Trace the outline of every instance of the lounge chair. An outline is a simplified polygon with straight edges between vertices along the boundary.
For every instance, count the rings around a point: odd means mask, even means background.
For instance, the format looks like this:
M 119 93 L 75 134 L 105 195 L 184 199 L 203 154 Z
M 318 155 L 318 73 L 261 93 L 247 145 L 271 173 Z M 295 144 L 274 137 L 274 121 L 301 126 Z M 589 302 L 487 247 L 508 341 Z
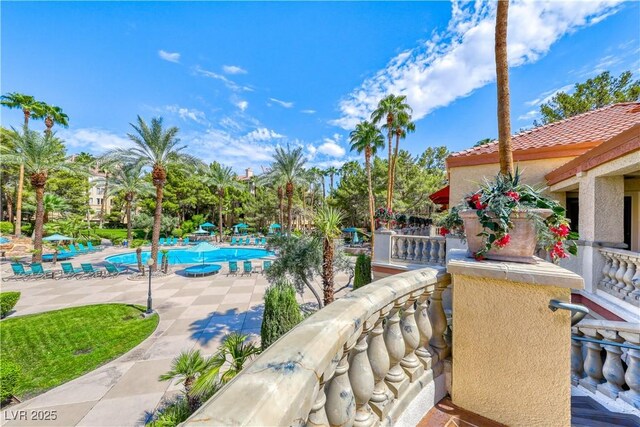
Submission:
M 237 275 L 238 271 L 238 268 L 237 261 L 229 261 L 229 271 L 227 274 L 227 276 L 232 275 Z
M 248 274 L 249 275 L 253 274 L 252 263 L 251 261 L 244 261 L 243 264 L 243 270 L 242 275 Z
M 114 265 L 114 264 L 107 263 L 105 264 L 106 272 L 106 276 L 115 277 L 126 272 L 128 269 L 128 267 L 123 267 Z
M 232 237 L 230 242 L 230 246 L 235 246 L 237 243 L 236 238 L 234 237 Z
M 165 245 L 165 238 L 161 238 L 163 237 L 159 238 L 159 245 Z
M 105 274 L 106 270 L 98 269 L 94 268 L 92 264 L 86 263 L 81 263 L 81 267 L 83 271 L 83 275 L 76 278 L 78 278 L 87 276 L 88 277 L 104 277 L 104 272 Z
M 263 263 L 262 274 L 263 274 L 271 268 L 272 261 L 270 260 L 264 260 Z
M 189 237 L 185 237 L 183 240 L 183 245 L 189 245 Z
M 12 263 L 11 265 L 13 273 L 13 276 L 5 277 L 2 278 L 2 281 L 7 281 L 12 279 L 19 280 L 29 279 L 30 278 L 35 277 L 33 272 L 30 270 L 26 270 L 22 264 L 16 263 Z
M 267 242 L 267 240 L 264 236 L 262 239 L 261 237 L 261 244 L 262 246 L 266 246 Z
M 68 250 L 64 251 L 67 252 L 73 256 L 76 256 L 80 254 L 76 249 L 74 245 L 70 244 L 68 247 Z
M 251 240 L 248 236 L 245 240 L 245 244 L 246 246 L 250 246 L 251 244 Z
M 98 251 L 97 250 L 85 247 L 82 243 L 79 243 L 77 244 L 80 252 L 89 253 L 94 252 Z
M 88 249 L 95 252 L 100 251 L 101 251 L 105 248 L 101 246 L 95 247 L 94 247 L 91 241 L 88 241 L 87 243 Z
M 258 246 L 260 244 L 260 240 L 259 238 L 255 238 L 254 243 L 255 246 Z
M 60 278 L 70 278 L 82 275 L 84 274 L 83 270 L 74 268 L 71 263 L 64 262 L 60 264 L 62 268 L 62 273 L 57 277 Z
M 41 263 L 32 263 L 31 266 L 31 271 L 33 272 L 34 276 L 34 277 L 41 278 L 54 278 L 54 272 L 50 270 L 44 270 L 44 269 Z

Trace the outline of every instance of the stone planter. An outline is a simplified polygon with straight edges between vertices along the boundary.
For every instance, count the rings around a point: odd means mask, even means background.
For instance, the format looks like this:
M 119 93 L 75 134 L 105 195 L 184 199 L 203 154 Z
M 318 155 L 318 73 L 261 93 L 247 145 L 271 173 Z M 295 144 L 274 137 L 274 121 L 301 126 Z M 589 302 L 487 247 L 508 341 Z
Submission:
M 526 263 L 535 263 L 534 253 L 537 245 L 537 235 L 534 221 L 530 219 L 528 213 L 538 215 L 545 218 L 554 213 L 549 209 L 532 209 L 527 212 L 512 213 L 511 218 L 513 226 L 509 233 L 511 237 L 510 243 L 506 246 L 502 248 L 492 247 L 489 251 L 484 254 L 485 258 L 492 260 Z M 464 228 L 469 250 L 469 256 L 478 251 L 484 248 L 483 237 L 478 235 L 483 229 L 475 210 L 471 210 L 460 211 L 460 216 L 464 223 Z

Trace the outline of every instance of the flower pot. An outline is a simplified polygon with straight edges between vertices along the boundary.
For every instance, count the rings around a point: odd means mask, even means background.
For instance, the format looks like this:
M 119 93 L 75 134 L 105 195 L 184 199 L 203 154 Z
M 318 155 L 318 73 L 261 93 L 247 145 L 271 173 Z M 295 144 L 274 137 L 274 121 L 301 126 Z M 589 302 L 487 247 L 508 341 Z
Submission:
M 509 243 L 505 247 L 499 248 L 494 246 L 484 254 L 485 259 L 524 263 L 535 263 L 534 253 L 537 245 L 537 235 L 535 223 L 529 214 L 534 214 L 545 218 L 551 215 L 553 211 L 549 209 L 531 209 L 525 212 L 512 213 L 510 219 L 513 224 L 513 228 L 509 232 L 511 238 Z M 459 212 L 464 224 L 464 228 L 469 250 L 469 257 L 484 248 L 484 241 L 483 236 L 477 236 L 484 230 L 477 215 L 476 210 L 467 210 Z

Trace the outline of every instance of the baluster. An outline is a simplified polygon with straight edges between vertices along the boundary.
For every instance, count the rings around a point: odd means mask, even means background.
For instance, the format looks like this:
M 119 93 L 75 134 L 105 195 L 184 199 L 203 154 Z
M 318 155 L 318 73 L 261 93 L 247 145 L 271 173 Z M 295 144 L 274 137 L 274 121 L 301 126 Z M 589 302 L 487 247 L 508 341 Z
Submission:
M 571 339 L 571 381 L 573 385 L 577 385 L 579 381 L 583 376 L 583 363 L 584 365 L 582 350 L 582 342 L 577 340 Z M 577 328 L 573 327 L 572 330 L 573 334 L 578 335 L 582 335 Z
M 356 412 L 354 426 L 361 426 L 365 427 L 373 425 L 375 421 L 375 416 L 369 404 L 369 400 L 372 396 L 375 382 L 371 364 L 367 353 L 368 347 L 367 340 L 370 333 L 378 318 L 378 313 L 365 322 L 362 332 L 356 344 L 351 353 L 349 364 L 349 378 L 355 398 L 356 406 Z
M 429 342 L 432 336 L 432 329 L 428 311 L 428 299 L 432 292 L 430 288 L 424 290 L 423 294 L 418 299 L 418 309 L 415 314 L 416 322 L 420 335 L 420 344 L 416 351 L 416 355 L 426 369 L 431 369 L 434 356 L 429 346 Z
M 438 259 L 437 257 L 438 255 L 438 248 L 437 250 L 438 241 L 435 239 L 430 239 L 431 245 L 430 259 L 430 263 L 437 263 Z
M 625 285 L 622 279 L 626 271 L 626 259 L 622 254 L 617 255 L 619 261 L 619 265 L 618 269 L 615 274 L 615 278 L 616 282 L 612 288 L 616 294 L 619 294 L 621 290 L 625 287 Z
M 398 241 L 397 236 L 391 236 L 391 258 L 399 258 L 398 253 L 398 247 L 397 245 Z
M 311 408 L 307 422 L 307 425 L 314 426 L 326 426 L 329 424 L 326 413 L 325 408 L 326 399 L 325 388 L 325 380 L 323 375 L 319 382 L 319 386 L 314 403 Z
M 398 250 L 397 255 L 398 259 L 403 259 L 404 257 L 404 246 L 405 240 L 400 234 L 397 238 L 397 246 Z
M 635 273 L 635 264 L 631 258 L 631 256 L 627 256 L 627 267 L 625 273 L 622 278 L 622 280 L 625 286 L 622 290 L 625 296 L 630 294 L 634 289 L 633 282 L 632 284 L 632 279 Z
M 407 249 L 408 247 L 408 252 L 407 259 L 414 260 L 415 260 L 416 239 L 415 237 L 408 240 L 408 244 Z
M 634 290 L 632 291 L 628 297 L 628 300 L 633 304 L 640 307 L 640 255 L 633 260 L 635 267 L 635 274 L 631 280 L 631 284 L 634 286 Z
M 445 240 L 444 238 L 439 240 L 438 261 L 439 265 L 445 265 L 446 255 L 446 238 Z
M 385 377 L 390 367 L 390 361 L 383 335 L 383 321 L 392 306 L 388 306 L 381 310 L 369 337 L 367 353 L 371 366 L 375 383 L 372 395 L 370 401 L 370 405 L 380 420 L 384 420 L 391 406 L 391 401 L 392 395 L 385 382 Z
M 430 239 L 425 239 L 424 244 L 422 250 L 422 255 L 423 263 L 428 264 L 430 261 L 430 251 L 431 239 L 429 238 Z
M 612 262 L 611 267 L 608 273 L 609 280 L 607 282 L 607 286 L 606 284 L 607 289 L 611 290 L 615 284 L 616 283 L 615 276 L 616 273 L 618 269 L 619 263 L 618 259 L 616 255 L 616 254 L 611 253 L 610 255 L 612 258 Z
M 429 342 L 431 346 L 434 350 L 438 357 L 438 368 L 434 368 L 434 370 L 439 371 L 442 367 L 440 362 L 449 355 L 449 348 L 444 338 L 444 334 L 447 328 L 447 321 L 442 302 L 442 293 L 448 284 L 444 283 L 437 283 L 436 288 L 431 296 L 429 307 L 429 317 L 433 330 L 433 334 Z M 434 376 L 438 376 L 439 372 L 434 372 Z
M 422 239 L 415 239 L 413 249 L 413 259 L 415 262 L 419 262 L 420 260 L 420 251 L 421 253 L 420 245 L 422 241 Z
M 609 253 L 605 251 L 601 250 L 601 254 L 603 255 L 605 259 L 605 263 L 602 270 L 603 277 L 599 284 L 601 289 L 606 289 L 610 279 L 609 274 L 609 272 L 612 266 L 612 259 Z
M 416 255 L 419 263 L 424 263 L 424 257 L 423 259 L 424 250 L 424 246 L 426 242 L 426 240 L 421 238 L 419 242 L 416 246 Z
M 624 377 L 625 373 L 621 362 L 622 351 L 620 347 L 611 345 L 602 345 L 606 352 L 605 361 L 602 370 L 606 383 L 597 385 L 597 390 L 613 399 L 615 399 L 622 390 L 622 386 L 624 383 Z M 615 331 L 603 330 L 598 330 L 605 340 L 616 342 L 623 341 Z
M 355 399 L 348 375 L 349 365 L 348 359 L 349 357 L 349 350 L 353 347 L 353 343 L 346 343 L 340 360 L 335 370 L 335 374 L 328 384 L 326 392 L 326 399 L 325 408 L 328 421 L 331 426 L 352 426 L 355 419 Z
M 603 383 L 601 351 L 601 344 L 589 342 L 583 342 L 587 349 L 587 353 L 584 362 L 584 370 L 587 377 L 580 379 L 579 384 L 591 391 L 595 393 L 598 384 Z M 602 339 L 601 335 L 594 329 L 586 328 L 580 328 L 581 332 L 588 337 L 594 339 Z
M 391 366 L 385 378 L 389 388 L 393 393 L 396 400 L 404 390 L 408 384 L 408 378 L 400 365 L 400 363 L 405 354 L 405 345 L 400 326 L 400 321 L 399 310 L 407 300 L 403 298 L 395 302 L 386 323 L 384 334 L 384 340 L 389 356 Z
M 625 375 L 625 381 L 630 390 L 624 391 L 619 394 L 619 397 L 626 402 L 638 409 L 640 409 L 640 350 L 634 349 L 628 349 L 627 352 L 627 361 L 626 359 L 627 369 Z M 627 343 L 636 346 L 640 346 L 640 333 L 636 332 L 632 332 L 620 331 L 619 334 Z
M 421 376 L 424 372 L 424 368 L 414 352 L 418 347 L 420 343 L 420 334 L 416 323 L 415 312 L 415 302 L 422 291 L 416 293 L 411 295 L 404 307 L 402 318 L 400 322 L 401 330 L 405 345 L 405 353 L 400 363 L 409 378 L 410 382 L 413 382 Z

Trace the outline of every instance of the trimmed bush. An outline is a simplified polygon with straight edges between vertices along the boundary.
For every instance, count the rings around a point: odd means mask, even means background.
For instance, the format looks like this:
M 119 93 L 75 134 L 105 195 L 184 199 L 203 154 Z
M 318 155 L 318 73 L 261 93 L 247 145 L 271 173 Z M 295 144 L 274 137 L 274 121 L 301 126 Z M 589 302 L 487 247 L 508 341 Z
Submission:
M 0 365 L 0 402 L 4 403 L 11 398 L 14 394 L 20 378 L 21 368 L 16 364 L 4 359 Z
M 0 295 L 0 318 L 4 318 L 14 307 L 17 303 L 20 297 L 20 292 L 2 292 Z
M 265 306 L 261 328 L 261 341 L 263 350 L 266 348 L 303 320 L 295 295 L 295 288 L 290 284 L 286 282 L 278 282 L 267 289 L 264 296 Z
M 21 230 L 22 234 L 29 236 L 31 235 L 33 231 L 33 227 L 32 224 L 28 223 L 21 226 Z
M 12 234 L 14 231 L 14 224 L 8 221 L 0 221 L 0 233 L 5 234 Z
M 171 235 L 174 237 L 181 238 L 183 235 L 184 234 L 182 229 L 178 228 L 176 228 L 172 230 Z
M 353 290 L 357 289 L 367 284 L 371 283 L 371 258 L 364 254 L 360 254 L 357 258 L 355 267 L 354 276 L 354 281 Z

